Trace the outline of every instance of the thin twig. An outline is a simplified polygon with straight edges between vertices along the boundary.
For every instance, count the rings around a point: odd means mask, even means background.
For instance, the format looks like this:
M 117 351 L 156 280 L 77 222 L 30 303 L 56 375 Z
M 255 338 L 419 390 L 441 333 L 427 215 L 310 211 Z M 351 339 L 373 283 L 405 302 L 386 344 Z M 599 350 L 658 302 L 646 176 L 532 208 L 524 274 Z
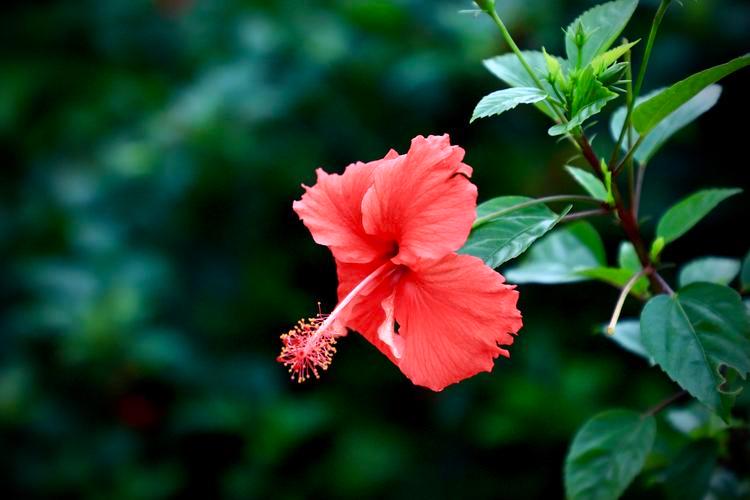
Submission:
M 632 63 L 632 53 L 630 49 L 625 53 L 625 58 L 627 65 L 626 71 L 627 83 L 627 105 L 629 109 L 632 105 L 633 100 Z M 631 204 L 631 210 L 633 202 L 635 186 L 633 164 L 633 159 L 632 155 L 627 163 L 628 175 L 628 185 Z M 625 125 L 627 129 L 627 147 L 630 148 L 633 144 L 633 129 L 630 122 L 626 122 Z M 627 43 L 627 39 L 625 39 L 625 43 Z
M 633 245 L 643 269 L 654 269 L 650 257 L 639 228 L 638 222 L 633 215 L 631 211 L 625 208 L 617 183 L 612 182 L 612 193 L 614 200 L 614 210 L 619 218 L 620 224 L 627 237 Z M 605 181 L 605 175 L 600 166 L 600 161 L 584 133 L 576 137 L 577 143 L 584 157 L 600 180 Z M 652 289 L 658 293 L 667 293 L 669 289 L 664 287 L 665 283 L 656 279 L 654 272 L 648 272 L 647 276 L 651 285 Z
M 513 39 L 507 28 L 497 13 L 493 5 L 491 9 L 485 11 L 493 20 L 499 29 L 504 39 L 516 56 L 521 64 L 538 88 L 542 91 L 546 93 L 547 91 L 538 77 L 526 60 L 521 51 Z M 567 122 L 564 114 L 554 102 L 550 106 L 560 122 L 565 123 Z
M 510 206 L 477 218 L 472 225 L 472 230 L 492 220 L 511 212 L 521 209 L 540 204 L 556 202 L 577 201 L 601 204 L 601 201 L 589 196 L 581 195 L 556 195 L 533 199 Z
M 645 163 L 641 163 L 638 167 L 635 185 L 635 189 L 632 204 L 632 209 L 633 215 L 636 220 L 638 219 L 643 184 L 645 175 L 646 165 Z
M 645 138 L 645 135 L 641 135 L 632 146 L 631 146 L 626 155 L 618 164 L 615 168 L 612 169 L 613 176 L 617 176 L 627 163 L 632 159 L 635 152 L 640 146 Z
M 676 295 L 674 291 L 658 272 L 654 270 L 651 274 L 655 279 L 657 281 L 658 281 L 663 290 L 671 296 L 672 296 Z
M 644 414 L 648 416 L 653 416 L 660 412 L 667 407 L 672 404 L 676 402 L 688 394 L 686 390 L 681 390 L 676 393 L 672 395 L 655 405 L 651 408 L 647 410 Z
M 595 209 L 583 211 L 565 215 L 561 220 L 562 223 L 569 222 L 595 216 L 604 215 L 608 214 L 611 210 L 610 208 L 598 208 L 600 209 Z
M 660 4 L 653 18 L 649 35 L 632 96 L 632 100 L 627 107 L 626 117 L 621 130 L 610 160 L 610 165 L 616 162 L 620 152 L 620 148 L 625 136 L 634 108 L 635 102 L 639 95 L 645 76 L 646 71 L 658 29 L 664 15 L 672 0 L 661 0 Z

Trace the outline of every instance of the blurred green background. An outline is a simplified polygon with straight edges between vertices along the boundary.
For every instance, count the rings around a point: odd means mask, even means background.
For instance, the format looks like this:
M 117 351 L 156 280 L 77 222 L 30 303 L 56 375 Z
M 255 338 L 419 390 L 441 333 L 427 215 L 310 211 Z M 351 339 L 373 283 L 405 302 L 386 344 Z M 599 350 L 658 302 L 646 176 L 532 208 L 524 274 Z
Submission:
M 675 390 L 658 371 L 593 331 L 607 320 L 618 291 L 599 284 L 520 288 L 525 324 L 508 360 L 501 359 L 494 370 L 436 394 L 411 385 L 396 368 L 358 335 L 348 336 L 324 379 L 297 387 L 274 360 L 280 345 L 278 337 L 299 318 L 335 304 L 335 270 L 327 249 L 316 245 L 290 208 L 319 165 L 336 172 L 352 161 L 380 158 L 391 146 L 404 153 L 413 135 L 448 132 L 465 149 L 483 199 L 505 194 L 544 195 L 575 190 L 561 167 L 574 151 L 546 136 L 546 119 L 531 107 L 468 126 L 471 110 L 481 96 L 502 86 L 481 66 L 481 59 L 506 51 L 489 20 L 457 13 L 472 6 L 467 0 L 332 0 L 328 1 L 158 0 L 9 1 L 4 2 L 0 19 L 0 273 L 0 494 L 7 498 L 451 498 L 556 498 L 562 496 L 561 463 L 575 429 L 593 413 L 614 406 L 646 409 Z M 746 120 L 749 71 L 728 78 L 718 106 L 675 138 L 649 168 L 643 213 L 656 213 L 694 189 L 705 185 L 749 187 Z M 742 0 L 687 2 L 672 7 L 665 20 L 645 87 L 646 91 L 746 52 L 750 43 L 750 4 Z M 502 0 L 498 8 L 521 46 L 562 53 L 561 29 L 592 1 Z M 748 215 L 747 195 L 728 202 L 666 257 L 677 262 L 708 254 L 740 257 L 750 248 L 747 226 L 738 231 L 738 219 Z M 626 35 L 644 38 L 657 1 L 643 1 Z M 597 224 L 614 253 L 619 230 L 608 222 Z M 609 148 L 603 122 L 596 147 Z

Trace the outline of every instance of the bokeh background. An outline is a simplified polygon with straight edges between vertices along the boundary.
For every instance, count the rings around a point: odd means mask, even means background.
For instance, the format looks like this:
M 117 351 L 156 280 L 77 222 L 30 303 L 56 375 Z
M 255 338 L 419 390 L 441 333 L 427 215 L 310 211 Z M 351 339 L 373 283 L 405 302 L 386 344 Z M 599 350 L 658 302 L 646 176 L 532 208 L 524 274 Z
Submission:
M 594 332 L 608 317 L 618 291 L 599 284 L 520 288 L 525 324 L 508 360 L 500 360 L 494 370 L 436 394 L 411 385 L 388 361 L 358 335 L 349 335 L 324 379 L 297 387 L 275 361 L 280 335 L 300 318 L 335 304 L 335 269 L 326 249 L 316 245 L 290 208 L 319 165 L 336 172 L 352 161 L 380 158 L 392 146 L 403 153 L 414 135 L 447 132 L 465 148 L 483 199 L 506 194 L 542 195 L 575 190 L 561 167 L 574 152 L 546 135 L 546 119 L 531 107 L 468 126 L 471 110 L 481 96 L 502 86 L 481 66 L 481 60 L 506 50 L 488 19 L 458 13 L 473 6 L 466 0 L 272 0 L 102 0 L 36 1 L 3 1 L 0 19 L 0 494 L 7 498 L 450 498 L 554 498 L 562 496 L 561 463 L 574 431 L 592 414 L 612 406 L 645 409 L 675 391 L 664 375 Z M 643 213 L 655 214 L 694 189 L 708 185 L 750 187 L 747 155 L 748 71 L 728 78 L 718 106 L 676 137 L 649 167 Z M 646 91 L 746 52 L 750 46 L 750 4 L 742 0 L 688 0 L 667 14 L 645 86 Z M 521 46 L 562 53 L 561 31 L 590 1 L 503 0 L 498 7 Z M 747 195 L 729 201 L 668 253 L 675 262 L 707 254 L 740 257 L 750 248 Z M 657 1 L 644 0 L 626 35 L 644 39 Z M 620 239 L 616 226 L 597 222 L 613 258 Z M 630 493 L 660 495 L 640 481 Z M 603 122 L 596 147 L 609 148 Z

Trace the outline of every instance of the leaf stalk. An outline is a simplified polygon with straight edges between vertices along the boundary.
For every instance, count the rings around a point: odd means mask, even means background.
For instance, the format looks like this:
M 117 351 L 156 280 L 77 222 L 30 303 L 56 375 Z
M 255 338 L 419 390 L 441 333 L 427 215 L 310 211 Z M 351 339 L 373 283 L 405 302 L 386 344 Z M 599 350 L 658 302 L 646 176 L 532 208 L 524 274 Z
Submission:
M 540 204 L 556 202 L 577 201 L 601 204 L 601 201 L 589 196 L 581 195 L 556 195 L 533 199 L 508 207 L 499 210 L 477 218 L 472 225 L 472 230 L 480 226 L 495 219 L 507 214 L 521 209 Z

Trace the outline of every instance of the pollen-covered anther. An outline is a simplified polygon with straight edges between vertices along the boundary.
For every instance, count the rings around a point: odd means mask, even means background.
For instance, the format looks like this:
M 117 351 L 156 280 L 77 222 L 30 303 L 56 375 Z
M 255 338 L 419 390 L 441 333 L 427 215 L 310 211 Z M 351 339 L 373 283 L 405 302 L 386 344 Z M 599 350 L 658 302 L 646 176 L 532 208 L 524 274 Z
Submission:
M 315 317 L 301 320 L 288 333 L 281 335 L 282 349 L 277 361 L 287 366 L 292 380 L 302 383 L 312 377 L 320 378 L 319 370 L 327 370 L 336 351 L 336 337 L 331 330 L 324 325 L 327 316 L 320 313 Z

